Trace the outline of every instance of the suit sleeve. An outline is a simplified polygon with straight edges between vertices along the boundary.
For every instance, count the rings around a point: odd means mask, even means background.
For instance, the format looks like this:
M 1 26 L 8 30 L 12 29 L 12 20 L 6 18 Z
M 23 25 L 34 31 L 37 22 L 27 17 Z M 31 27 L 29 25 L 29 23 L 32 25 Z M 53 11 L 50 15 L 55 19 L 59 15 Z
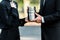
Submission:
M 50 23 L 55 22 L 60 20 L 60 0 L 57 0 L 56 3 L 56 9 L 55 13 L 53 13 L 50 15 L 44 16 L 45 23 Z
M 14 15 L 15 17 L 18 21 L 19 25 L 18 23 L 19 26 L 24 26 L 25 22 L 25 18 L 21 19 L 19 19 L 18 9 L 18 5 L 15 1 L 14 3 L 15 3 L 17 8 L 12 8 L 13 17 Z M 16 23 L 17 23 L 17 22 L 16 21 Z

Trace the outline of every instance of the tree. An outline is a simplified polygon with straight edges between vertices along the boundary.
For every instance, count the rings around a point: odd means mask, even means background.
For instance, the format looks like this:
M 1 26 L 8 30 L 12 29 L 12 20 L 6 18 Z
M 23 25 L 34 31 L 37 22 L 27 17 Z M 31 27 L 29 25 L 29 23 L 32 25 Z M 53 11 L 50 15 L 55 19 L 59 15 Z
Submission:
M 34 4 L 38 4 L 39 2 L 39 0 L 30 0 L 31 2 L 29 3 Z

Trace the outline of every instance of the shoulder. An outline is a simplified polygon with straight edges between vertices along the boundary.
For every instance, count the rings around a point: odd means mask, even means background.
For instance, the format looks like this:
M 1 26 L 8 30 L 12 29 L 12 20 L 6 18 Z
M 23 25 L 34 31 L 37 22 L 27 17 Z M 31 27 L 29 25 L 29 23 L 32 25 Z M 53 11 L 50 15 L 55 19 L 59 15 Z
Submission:
M 6 2 L 4 1 L 0 2 L 1 7 L 2 6 L 5 6 Z

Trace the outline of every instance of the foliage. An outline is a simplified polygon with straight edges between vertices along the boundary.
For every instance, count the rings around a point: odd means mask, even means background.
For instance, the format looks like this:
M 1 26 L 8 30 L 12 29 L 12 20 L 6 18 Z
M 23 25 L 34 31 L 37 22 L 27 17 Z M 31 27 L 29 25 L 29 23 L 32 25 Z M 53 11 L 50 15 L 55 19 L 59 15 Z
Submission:
M 39 2 L 39 0 L 30 0 L 31 2 L 29 3 L 34 4 L 38 4 Z

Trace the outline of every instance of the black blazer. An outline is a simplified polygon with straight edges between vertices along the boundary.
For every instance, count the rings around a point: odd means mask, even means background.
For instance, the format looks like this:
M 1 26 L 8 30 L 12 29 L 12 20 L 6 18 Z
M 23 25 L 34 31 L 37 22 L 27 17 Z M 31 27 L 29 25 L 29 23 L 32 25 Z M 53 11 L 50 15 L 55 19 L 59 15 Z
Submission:
M 4 19 L 5 15 L 4 17 L 5 13 L 4 15 L 4 10 L 2 6 L 2 4 L 0 4 L 0 28 L 4 28 L 5 26 L 4 22 L 3 21 L 5 18 Z
M 60 0 L 44 0 L 46 1 L 44 6 L 41 7 L 39 14 L 43 16 L 45 21 L 45 23 L 42 23 L 41 27 L 42 25 L 42 40 L 60 40 Z
M 10 2 L 8 1 L 9 2 L 5 1 L 2 1 L 0 4 L 1 4 L 0 11 L 1 9 L 0 13 L 1 19 L 0 17 L 1 22 L 0 20 L 0 25 L 3 25 L 1 26 L 0 27 L 1 28 L 7 28 L 16 27 L 20 25 L 21 27 L 22 23 L 22 22 L 26 22 L 21 20 L 25 20 L 23 19 L 19 19 L 18 10 L 18 6 L 16 2 L 13 3 L 15 3 L 17 8 L 13 8 L 10 6 Z M 22 24 L 24 25 L 24 23 Z

